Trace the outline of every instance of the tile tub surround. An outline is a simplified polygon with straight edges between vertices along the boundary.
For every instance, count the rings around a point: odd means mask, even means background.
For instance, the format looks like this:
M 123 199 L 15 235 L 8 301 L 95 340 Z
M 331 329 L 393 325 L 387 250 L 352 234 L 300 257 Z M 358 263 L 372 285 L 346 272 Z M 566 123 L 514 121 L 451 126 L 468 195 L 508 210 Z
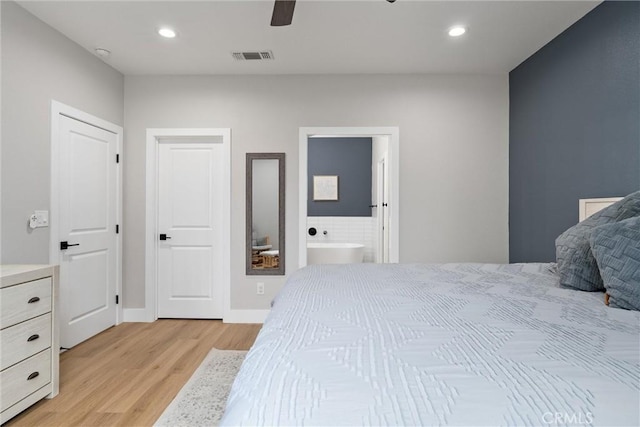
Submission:
M 359 243 L 364 244 L 364 262 L 375 262 L 377 240 L 377 236 L 375 232 L 376 218 L 372 217 L 307 217 L 307 225 L 306 230 L 312 227 L 317 228 L 317 234 L 311 237 L 307 232 L 307 242 L 313 242 Z M 322 234 L 326 229 L 327 235 Z

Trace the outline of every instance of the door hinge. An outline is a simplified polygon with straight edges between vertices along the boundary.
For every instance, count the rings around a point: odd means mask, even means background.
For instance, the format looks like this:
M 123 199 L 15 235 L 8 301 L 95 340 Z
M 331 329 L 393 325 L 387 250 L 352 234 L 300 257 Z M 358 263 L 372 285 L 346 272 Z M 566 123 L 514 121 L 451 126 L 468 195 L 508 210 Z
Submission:
M 120 225 L 116 224 L 115 229 L 116 234 L 119 234 L 119 226 Z
M 116 163 L 119 163 L 120 158 L 119 154 L 116 154 Z
M 116 305 L 119 304 L 119 295 L 116 295 L 115 297 L 115 301 Z

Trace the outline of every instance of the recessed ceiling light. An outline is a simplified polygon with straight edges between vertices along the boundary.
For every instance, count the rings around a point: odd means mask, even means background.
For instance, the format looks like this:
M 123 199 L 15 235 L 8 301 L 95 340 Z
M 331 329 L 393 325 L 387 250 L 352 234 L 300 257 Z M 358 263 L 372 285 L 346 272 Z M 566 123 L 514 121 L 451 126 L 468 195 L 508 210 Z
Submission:
M 451 28 L 450 28 L 448 32 L 449 36 L 454 37 L 458 37 L 466 33 L 466 28 L 462 26 L 455 26 Z
M 109 57 L 111 53 L 109 50 L 102 48 L 95 48 L 94 50 L 97 56 L 104 58 L 105 58 Z
M 176 37 L 176 32 L 172 29 L 167 27 L 163 27 L 158 30 L 158 33 L 162 36 L 166 38 L 172 38 Z

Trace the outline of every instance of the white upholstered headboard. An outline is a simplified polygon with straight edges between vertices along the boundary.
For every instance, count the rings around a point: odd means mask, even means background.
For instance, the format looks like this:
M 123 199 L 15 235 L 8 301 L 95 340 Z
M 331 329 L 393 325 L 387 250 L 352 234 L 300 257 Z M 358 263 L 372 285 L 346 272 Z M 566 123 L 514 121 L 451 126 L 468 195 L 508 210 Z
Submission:
M 615 197 L 613 198 L 599 198 L 583 199 L 579 199 L 579 221 L 582 221 L 597 212 L 622 199 L 622 197 Z

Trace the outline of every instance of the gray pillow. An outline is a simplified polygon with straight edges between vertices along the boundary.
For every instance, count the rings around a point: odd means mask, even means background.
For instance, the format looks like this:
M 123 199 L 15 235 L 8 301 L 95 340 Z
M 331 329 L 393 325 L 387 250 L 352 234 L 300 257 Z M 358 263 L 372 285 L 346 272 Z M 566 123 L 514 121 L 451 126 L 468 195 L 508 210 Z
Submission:
M 616 307 L 640 311 L 640 216 L 622 221 L 598 227 L 592 233 L 590 239 L 590 245 L 594 256 L 597 262 L 606 290 L 609 295 L 609 305 Z
M 640 215 L 640 191 L 629 195 L 623 199 L 600 211 L 562 233 L 556 240 L 556 258 L 561 286 L 587 291 L 604 291 L 604 285 L 596 262 L 591 251 L 589 240 L 591 234 L 596 227 L 617 222 Z

